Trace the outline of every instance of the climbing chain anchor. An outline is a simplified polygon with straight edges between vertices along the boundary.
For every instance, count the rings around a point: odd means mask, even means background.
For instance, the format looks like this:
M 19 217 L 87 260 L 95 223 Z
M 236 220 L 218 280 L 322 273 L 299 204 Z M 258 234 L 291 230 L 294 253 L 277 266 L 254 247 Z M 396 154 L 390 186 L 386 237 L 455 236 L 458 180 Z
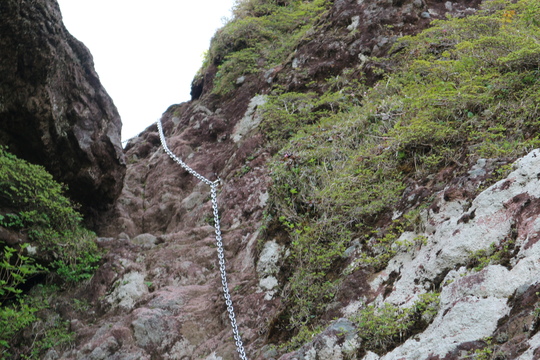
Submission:
M 226 276 L 225 258 L 220 227 L 220 220 L 218 211 L 217 192 L 217 188 L 220 182 L 219 179 L 213 182 L 198 173 L 186 164 L 171 151 L 167 146 L 163 131 L 162 125 L 159 119 L 157 123 L 160 138 L 163 149 L 169 156 L 174 161 L 196 178 L 211 187 L 211 197 L 215 226 L 215 235 L 217 247 L 221 280 L 224 298 L 233 332 L 236 348 L 239 355 L 242 360 L 248 360 L 244 349 L 242 340 L 237 325 L 236 318 Z

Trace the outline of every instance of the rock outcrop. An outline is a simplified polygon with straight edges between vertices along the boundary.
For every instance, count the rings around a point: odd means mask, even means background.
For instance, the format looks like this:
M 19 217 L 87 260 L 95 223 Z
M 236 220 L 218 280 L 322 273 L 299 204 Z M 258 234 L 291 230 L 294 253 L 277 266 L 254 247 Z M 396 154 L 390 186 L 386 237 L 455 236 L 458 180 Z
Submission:
M 364 137 L 382 140 L 367 153 L 353 158 L 356 164 L 372 161 L 377 167 L 378 155 L 386 151 L 401 159 L 399 175 L 406 173 L 396 201 L 372 218 L 369 229 L 353 232 L 364 224 L 352 219 L 345 246 L 330 260 L 319 249 L 306 247 L 305 252 L 321 256 L 311 261 L 332 261 L 325 281 L 339 280 L 339 287 L 327 287 L 333 294 L 318 294 L 329 300 L 319 309 L 302 304 L 312 311 L 292 326 L 287 321 L 294 270 L 305 259 L 293 253 L 298 237 L 316 216 L 331 218 L 340 204 L 322 208 L 315 197 L 294 203 L 297 188 L 287 186 L 284 197 L 304 215 L 297 224 L 287 221 L 295 216 L 284 212 L 270 221 L 277 164 L 282 164 L 296 176 L 296 169 L 318 186 L 314 166 L 330 172 L 333 164 L 346 159 L 339 153 L 330 161 L 284 153 L 277 157 L 279 141 L 263 133 L 265 106 L 276 93 L 324 90 L 339 81 L 348 82 L 365 75 L 364 91 L 391 70 L 392 63 L 385 59 L 398 37 L 423 31 L 433 19 L 444 19 L 446 13 L 461 18 L 475 13 L 480 1 L 421 1 L 338 0 L 331 2 L 314 27 L 302 35 L 295 48 L 278 67 L 243 73 L 225 95 L 212 93 L 212 84 L 218 81 L 219 62 L 210 64 L 194 84 L 193 101 L 169 107 L 161 119 L 169 149 L 196 171 L 212 181 L 220 179 L 218 199 L 229 286 L 248 359 L 272 360 L 380 360 L 537 359 L 540 351 L 539 321 L 540 232 L 539 149 L 510 158 L 453 158 L 422 180 L 404 158 L 418 154 L 390 148 L 388 130 L 405 111 L 399 102 L 386 104 L 387 92 L 364 119 L 360 112 L 373 104 L 365 103 L 338 119 L 346 122 L 352 117 L 371 124 L 383 119 L 380 128 Z M 215 239 L 210 188 L 185 171 L 163 151 L 155 124 L 128 143 L 124 153 L 128 164 L 121 195 L 108 215 L 111 220 L 103 226 L 99 245 L 106 250 L 103 262 L 91 280 L 63 294 L 62 315 L 70 320 L 70 328 L 77 336 L 75 347 L 48 351 L 48 359 L 187 359 L 226 360 L 238 358 L 223 297 Z M 306 129 L 305 138 L 320 136 L 323 144 L 339 144 L 340 128 L 334 123 L 327 122 Z M 414 143 L 415 151 L 427 153 L 434 147 L 422 138 Z M 481 108 L 453 115 L 475 121 Z M 308 245 L 334 241 L 327 233 L 309 240 Z M 89 306 L 84 312 L 69 303 L 73 296 Z M 346 190 L 359 184 L 354 173 L 340 189 Z M 286 115 L 297 114 L 296 102 L 284 103 Z M 252 31 L 261 20 L 255 16 L 247 30 Z M 428 48 L 438 55 L 452 46 L 434 49 Z M 277 1 L 270 6 L 286 6 L 293 2 Z M 324 127 L 334 127 L 338 130 L 326 136 Z M 505 20 L 507 25 L 517 13 L 508 12 Z M 344 84 L 334 99 L 349 91 Z M 339 152 L 327 146 L 327 158 Z M 293 138 L 291 148 L 300 147 L 300 140 Z M 245 3 L 261 5 L 263 0 Z M 356 100 L 367 94 L 353 94 Z
M 83 206 L 81 210 L 88 215 L 95 216 L 97 211 L 105 209 L 113 203 L 121 191 L 125 167 L 120 138 L 121 122 L 116 108 L 102 86 L 94 67 L 92 57 L 88 49 L 65 29 L 58 4 L 53 0 L 23 1 L 8 0 L 0 2 L 0 125 L 0 144 L 8 146 L 11 152 L 32 163 L 43 165 L 56 179 L 68 185 L 70 196 Z
M 436 288 L 440 289 L 440 303 L 437 313 L 429 327 L 382 357 L 370 351 L 359 359 L 365 360 L 426 359 L 462 359 L 472 357 L 489 342 L 492 347 L 489 354 L 506 354 L 505 359 L 536 359 L 538 346 L 536 306 L 538 295 L 540 270 L 539 223 L 539 188 L 540 150 L 535 150 L 513 165 L 513 172 L 472 199 L 465 197 L 449 198 L 448 193 L 467 193 L 481 181 L 476 173 L 478 166 L 438 195 L 433 207 L 425 211 L 419 228 L 425 231 L 404 233 L 398 241 L 402 243 L 421 236 L 427 239 L 423 244 L 412 249 L 400 251 L 390 262 L 388 266 L 369 282 L 370 291 L 358 293 L 358 299 L 351 299 L 347 307 L 341 309 L 341 316 L 349 316 L 351 309 L 363 307 L 363 297 L 371 291 L 379 305 L 386 303 L 398 305 L 403 309 L 411 307 L 420 296 Z M 338 333 L 326 331 L 295 353 L 285 355 L 279 359 L 344 359 L 361 349 L 361 342 L 351 336 L 344 325 L 344 330 Z M 486 266 L 480 270 L 470 267 L 474 255 L 491 247 L 494 252 L 506 248 L 507 263 Z M 344 320 L 338 320 L 329 329 L 337 327 Z M 330 350 L 333 356 L 325 357 L 321 355 Z M 309 351 L 318 356 L 310 358 Z
M 113 238 L 102 245 L 111 250 L 107 266 L 101 268 L 90 285 L 94 299 L 100 298 L 98 318 L 79 334 L 81 345 L 63 355 L 63 359 L 127 358 L 198 359 L 233 359 L 237 357 L 222 296 L 213 231 L 209 189 L 168 157 L 161 147 L 157 127 L 153 125 L 126 145 L 128 167 L 123 191 L 117 203 L 113 222 L 109 223 L 105 233 Z M 258 129 L 262 107 L 271 82 L 250 75 L 227 101 L 221 103 L 205 88 L 198 100 L 170 107 L 161 119 L 169 148 L 200 174 L 212 180 L 223 179 L 218 198 L 220 207 L 230 286 L 239 324 L 250 358 L 273 359 L 279 355 L 267 342 L 276 334 L 275 322 L 282 308 L 278 267 L 287 250 L 272 239 L 265 243 L 261 242 L 260 229 L 267 204 L 270 181 L 267 164 L 273 152 Z M 348 27 L 358 14 L 369 19 L 368 6 L 375 11 L 375 3 L 341 1 L 334 4 L 327 16 L 328 22 L 311 41 L 304 43 L 293 59 L 275 72 L 273 81 L 285 84 L 291 89 L 298 89 L 308 78 L 322 76 L 331 68 L 337 73 L 350 62 L 358 61 L 361 51 L 352 49 L 356 45 Z M 321 334 L 320 341 L 307 345 L 297 353 L 283 355 L 283 359 L 343 359 L 358 352 L 361 345 L 349 320 L 341 319 Z M 347 279 L 344 292 L 356 293 L 360 287 L 368 295 L 377 292 L 376 286 L 355 278 L 357 273 Z M 381 54 L 388 50 L 395 37 L 378 45 L 370 38 L 364 50 Z M 389 6 L 396 22 L 403 11 L 419 12 L 412 4 Z M 473 11 L 474 2 L 460 2 L 454 6 L 457 15 Z M 340 31 L 349 44 L 326 44 L 328 32 L 337 37 Z M 430 21 L 417 17 L 418 27 L 406 27 L 410 34 L 428 25 Z M 431 11 L 441 19 L 448 10 L 438 3 L 433 3 L 440 12 Z M 362 24 L 376 34 L 381 27 Z M 205 78 L 206 85 L 213 75 L 211 67 Z M 313 49 L 318 49 L 318 56 L 308 56 Z M 141 241 L 154 234 L 151 243 Z M 352 308 L 357 299 L 349 298 Z M 307 78 L 295 78 L 292 74 L 299 74 Z M 426 12 L 430 5 L 420 5 Z M 383 6 L 377 14 L 386 13 Z M 324 68 L 324 60 L 331 64 Z M 345 310 L 340 316 L 348 316 Z

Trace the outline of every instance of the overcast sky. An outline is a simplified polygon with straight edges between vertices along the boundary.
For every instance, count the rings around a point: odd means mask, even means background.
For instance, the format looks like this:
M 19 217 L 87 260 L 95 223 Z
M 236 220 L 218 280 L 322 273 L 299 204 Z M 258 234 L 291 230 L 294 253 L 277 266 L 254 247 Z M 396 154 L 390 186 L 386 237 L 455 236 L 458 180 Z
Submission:
M 210 39 L 218 28 L 224 24 L 224 20 L 230 17 L 234 0 L 198 0 L 194 1 L 178 0 L 58 0 L 62 12 L 64 23 L 69 32 L 86 45 L 93 55 L 95 66 L 101 81 L 117 107 L 123 121 L 122 138 L 124 140 L 137 134 L 157 120 L 170 105 L 190 100 L 190 86 L 193 78 L 202 63 L 203 54 L 209 47 Z

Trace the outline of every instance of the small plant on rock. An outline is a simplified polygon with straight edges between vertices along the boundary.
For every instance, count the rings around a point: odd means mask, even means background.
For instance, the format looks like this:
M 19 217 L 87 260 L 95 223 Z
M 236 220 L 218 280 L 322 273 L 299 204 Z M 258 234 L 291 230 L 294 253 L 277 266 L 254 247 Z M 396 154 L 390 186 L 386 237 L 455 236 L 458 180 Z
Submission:
M 403 342 L 416 332 L 420 332 L 420 328 L 426 328 L 433 319 L 438 310 L 439 298 L 439 293 L 428 293 L 420 295 L 417 301 L 409 308 L 401 308 L 395 305 L 388 303 L 384 303 L 379 306 L 373 305 L 369 305 L 365 307 L 355 316 L 351 319 L 357 326 L 358 335 L 364 342 L 364 349 L 381 353 L 387 352 Z

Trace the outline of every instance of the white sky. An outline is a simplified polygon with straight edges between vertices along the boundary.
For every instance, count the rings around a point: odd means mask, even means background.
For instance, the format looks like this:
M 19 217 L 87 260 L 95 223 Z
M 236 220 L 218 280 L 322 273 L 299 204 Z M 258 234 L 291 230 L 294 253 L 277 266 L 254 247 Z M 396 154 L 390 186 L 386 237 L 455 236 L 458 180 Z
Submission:
M 203 53 L 209 48 L 210 40 L 216 30 L 224 25 L 224 20 L 231 16 L 231 9 L 235 0 L 95 0 L 58 0 L 62 12 L 64 23 L 69 32 L 89 48 L 93 56 L 96 69 L 102 83 L 117 107 L 123 122 L 122 139 L 124 140 L 136 135 L 158 119 L 170 105 L 190 100 L 191 81 L 202 63 Z

